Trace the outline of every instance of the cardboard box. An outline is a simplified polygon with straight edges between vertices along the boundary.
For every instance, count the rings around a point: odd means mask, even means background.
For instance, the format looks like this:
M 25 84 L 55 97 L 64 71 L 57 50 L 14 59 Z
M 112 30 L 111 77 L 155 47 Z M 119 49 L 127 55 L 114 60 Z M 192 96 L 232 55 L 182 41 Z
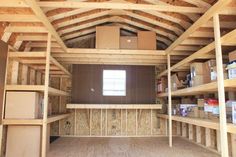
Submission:
M 232 120 L 233 124 L 236 124 L 236 104 L 235 100 L 232 104 Z
M 141 50 L 156 50 L 156 44 L 157 46 L 156 39 L 156 33 L 151 31 L 138 31 L 138 49 Z
M 187 116 L 190 117 L 195 118 L 199 118 L 199 110 L 197 106 L 193 106 L 195 107 L 192 107 L 190 111 L 188 112 Z
M 181 100 L 181 104 L 193 104 L 197 103 L 196 99 L 195 98 L 185 97 L 187 98 L 182 97 Z
M 43 103 L 42 95 L 36 92 L 7 92 L 6 95 L 6 99 L 5 118 L 8 119 L 30 119 L 34 119 L 41 118 L 42 116 L 42 101 Z
M 236 101 L 234 100 L 230 100 L 226 102 L 226 111 L 227 115 L 231 116 L 230 120 L 231 120 L 233 124 L 236 124 Z
M 99 49 L 119 49 L 120 47 L 120 28 L 117 26 L 98 26 L 100 27 L 96 27 L 96 48 Z
M 131 49 L 136 50 L 138 47 L 138 41 L 137 37 L 133 36 L 121 36 L 120 39 L 120 49 Z
M 204 63 L 199 62 L 195 62 L 191 64 L 190 65 L 191 78 L 192 78 L 198 75 L 204 75 Z
M 210 83 L 211 81 L 211 71 L 212 67 L 216 66 L 216 60 L 212 60 L 214 59 L 210 60 L 209 60 L 204 63 L 204 68 L 203 75 L 205 75 L 205 79 L 204 82 L 206 83 Z
M 203 118 L 205 118 L 205 114 L 204 110 L 199 110 L 199 118 L 205 119 Z
M 227 65 L 228 74 L 228 78 L 231 79 L 236 78 L 236 63 L 235 62 Z
M 40 152 L 41 144 L 41 127 L 39 126 L 8 126 L 7 134 L 6 153 L 6 157 L 40 157 L 40 156 L 41 150 Z
M 205 99 L 198 99 L 197 101 L 198 107 L 204 107 L 205 103 Z
M 234 52 L 230 52 L 229 55 L 229 62 L 231 62 L 235 60 L 236 60 L 236 51 L 232 51 Z
M 205 84 L 205 79 L 206 81 L 205 75 L 197 75 L 193 77 L 191 81 L 191 86 L 193 87 L 198 86 L 204 84 Z
M 180 88 L 184 88 L 183 82 L 179 80 L 178 76 L 176 75 L 178 74 L 175 74 L 171 76 L 171 90 L 174 91 Z
M 217 81 L 217 68 L 218 67 L 215 66 L 211 67 L 211 82 Z M 226 69 L 226 65 L 224 63 L 223 67 L 224 73 L 224 79 L 227 79 L 228 78 L 228 74 Z
M 16 156 L 23 157 L 40 157 L 41 151 L 41 141 L 42 127 L 40 126 L 8 126 L 7 132 L 6 151 L 6 157 L 18 157 Z M 47 129 L 47 151 L 49 151 L 50 147 L 50 124 L 48 124 Z

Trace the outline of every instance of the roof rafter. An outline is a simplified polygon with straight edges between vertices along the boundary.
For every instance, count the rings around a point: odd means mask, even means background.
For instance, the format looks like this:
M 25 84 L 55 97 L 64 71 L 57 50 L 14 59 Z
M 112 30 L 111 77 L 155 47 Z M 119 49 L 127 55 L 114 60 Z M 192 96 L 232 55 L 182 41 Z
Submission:
M 54 28 L 47 18 L 47 16 L 46 16 L 38 5 L 36 1 L 37 0 L 26 0 L 24 1 L 28 4 L 26 5 L 29 5 L 37 17 L 38 17 L 48 30 L 54 37 L 61 46 L 64 51 L 66 52 L 67 47 L 66 46 Z
M 224 6 L 225 6 L 231 2 L 231 0 L 219 0 L 204 14 L 189 28 L 174 42 L 168 47 L 166 51 L 168 55 L 169 54 L 173 52 L 170 52 L 173 50 L 187 38 L 195 31 L 208 21 L 215 13 L 220 11 L 223 7 Z
M 151 10 L 155 11 L 172 12 L 176 12 L 185 13 L 183 12 L 190 13 L 203 13 L 207 10 L 205 8 L 189 7 L 176 6 L 162 5 L 158 5 L 142 4 L 138 4 L 126 3 L 128 4 L 122 3 L 118 3 L 102 2 L 104 3 L 96 2 L 82 2 L 68 1 L 52 2 L 40 1 L 42 2 L 38 2 L 38 3 L 40 7 L 44 7 L 63 8 L 82 8 L 101 9 L 118 9 L 137 10 Z

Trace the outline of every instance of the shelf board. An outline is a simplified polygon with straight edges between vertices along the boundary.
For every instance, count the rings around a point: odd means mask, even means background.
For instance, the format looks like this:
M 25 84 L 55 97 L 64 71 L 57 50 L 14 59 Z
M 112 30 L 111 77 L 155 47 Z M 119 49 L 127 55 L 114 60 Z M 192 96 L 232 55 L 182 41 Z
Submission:
M 219 130 L 220 126 L 219 127 L 219 122 L 215 122 L 210 120 L 197 118 L 184 117 L 178 116 L 172 116 L 172 120 L 175 121 L 186 123 L 194 125 L 203 127 L 212 129 Z M 236 134 L 236 125 L 228 123 L 227 126 L 227 132 L 231 133 Z M 168 115 L 164 114 L 158 114 L 157 116 L 161 118 L 168 119 Z
M 41 125 L 43 124 L 43 120 L 41 119 L 3 119 L 3 125 Z
M 173 96 L 182 96 L 199 95 L 204 93 L 208 93 L 217 92 L 217 82 L 213 82 L 209 83 L 201 85 L 195 87 L 191 87 L 177 90 L 176 91 L 172 91 L 171 94 Z M 228 79 L 224 81 L 225 89 L 225 90 L 230 91 L 235 91 L 236 83 L 236 79 Z M 156 95 L 158 96 L 156 97 L 167 97 L 168 95 L 168 93 L 161 93 Z
M 38 70 L 45 71 L 46 65 L 46 52 L 10 52 L 9 55 L 9 57 L 15 59 L 20 62 L 20 63 L 25 64 L 36 70 Z M 50 69 L 50 75 L 67 75 L 71 77 L 71 73 L 67 70 L 55 59 L 51 56 L 50 57 L 50 64 L 51 62 Z
M 43 119 L 3 119 L 3 125 L 43 125 Z M 61 114 L 49 116 L 47 120 L 47 123 L 51 123 L 59 120 L 64 119 L 70 116 L 70 113 L 65 113 L 67 114 Z
M 68 113 L 67 113 L 65 114 L 53 115 L 48 117 L 47 122 L 47 123 L 51 123 L 59 120 L 64 119 L 70 116 L 72 114 Z
M 67 104 L 67 109 L 162 109 L 162 105 L 160 104 Z
M 31 91 L 40 92 L 44 92 L 45 88 L 45 86 L 43 85 L 6 85 L 6 90 L 9 91 Z M 49 88 L 49 95 L 58 96 L 70 96 L 70 94 L 64 91 L 59 90 L 51 87 L 47 87 Z

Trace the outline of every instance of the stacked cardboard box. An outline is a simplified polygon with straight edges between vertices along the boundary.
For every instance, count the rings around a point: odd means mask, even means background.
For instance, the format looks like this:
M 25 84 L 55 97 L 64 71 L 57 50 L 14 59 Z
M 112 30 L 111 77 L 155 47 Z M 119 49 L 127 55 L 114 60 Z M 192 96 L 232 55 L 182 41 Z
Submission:
M 231 123 L 236 124 L 236 101 L 234 100 L 228 100 L 226 103 L 226 108 L 227 118 L 228 122 L 233 122 Z
M 6 95 L 6 101 L 5 118 L 8 119 L 33 119 L 42 118 L 43 116 L 43 99 L 41 94 L 36 92 L 7 92 Z
M 100 27 L 96 27 L 96 48 L 99 49 L 119 49 L 120 47 L 120 28 L 116 26 L 98 26 Z
M 6 145 L 6 157 L 40 157 L 41 151 L 40 152 L 41 146 L 41 137 L 42 131 L 41 133 L 42 127 L 40 126 L 8 126 L 7 138 Z M 48 125 L 47 130 L 47 151 L 49 151 L 50 141 L 50 125 Z
M 186 87 L 183 85 L 183 81 L 179 80 L 178 75 L 177 74 L 173 74 L 171 77 L 171 90 L 174 91 L 181 88 L 182 88 Z
M 218 67 L 215 66 L 211 67 L 211 82 L 217 81 L 217 68 Z M 225 79 L 229 78 L 227 76 L 228 74 L 226 69 L 226 65 L 224 63 L 223 65 L 224 75 L 224 79 Z
M 131 49 L 136 50 L 138 46 L 138 40 L 136 36 L 121 36 L 120 39 L 120 49 Z
M 228 77 L 229 79 L 233 79 L 236 78 L 236 51 L 232 51 L 234 52 L 230 52 L 229 55 L 229 63 L 227 67 L 228 73 Z
M 192 87 L 200 85 L 207 83 L 211 82 L 210 81 L 210 70 L 206 70 L 208 69 L 206 67 L 207 63 L 195 62 L 190 65 L 191 77 L 191 85 Z
M 19 125 L 17 126 L 8 126 L 7 135 L 7 143 L 6 156 L 9 157 L 14 157 L 19 156 L 30 157 L 34 156 L 35 157 L 39 157 L 40 155 L 40 147 L 42 130 L 41 126 L 27 126 Z M 43 117 L 43 101 L 42 96 L 40 93 L 34 92 L 8 92 L 6 93 L 5 112 L 5 118 L 8 119 L 38 119 Z M 48 139 L 47 137 L 48 143 L 47 145 L 49 149 L 49 147 L 50 125 L 48 125 Z
M 228 58 L 229 56 L 229 62 L 232 62 L 236 60 L 236 51 L 232 51 L 234 52 L 230 52 Z
M 151 31 L 138 31 L 138 49 L 143 50 L 156 50 L 156 33 Z

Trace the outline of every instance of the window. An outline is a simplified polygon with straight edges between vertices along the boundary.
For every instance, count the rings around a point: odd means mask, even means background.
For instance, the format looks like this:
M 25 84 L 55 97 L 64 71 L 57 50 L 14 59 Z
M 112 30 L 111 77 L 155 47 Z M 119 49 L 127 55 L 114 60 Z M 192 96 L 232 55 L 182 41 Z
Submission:
M 106 96 L 126 96 L 126 71 L 124 70 L 103 70 L 103 95 Z

